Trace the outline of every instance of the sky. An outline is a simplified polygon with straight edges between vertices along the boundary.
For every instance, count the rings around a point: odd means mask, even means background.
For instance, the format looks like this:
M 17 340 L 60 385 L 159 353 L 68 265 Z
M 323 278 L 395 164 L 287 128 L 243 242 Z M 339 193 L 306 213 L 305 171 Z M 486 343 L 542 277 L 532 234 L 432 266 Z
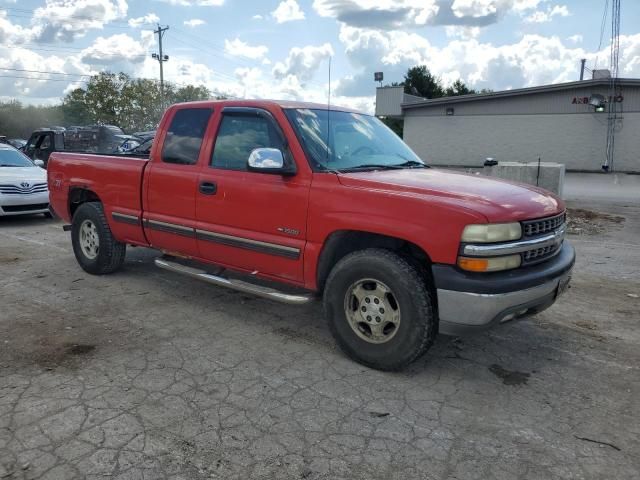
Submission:
M 159 78 L 159 63 L 150 56 L 157 51 L 157 36 L 152 32 L 158 23 L 169 28 L 163 38 L 164 53 L 170 58 L 164 63 L 165 81 L 206 86 L 213 92 L 241 98 L 278 98 L 326 102 L 329 91 L 329 66 L 331 62 L 331 102 L 371 112 L 375 104 L 374 72 L 383 71 L 385 84 L 401 80 L 408 67 L 424 64 L 447 85 L 459 78 L 473 88 L 499 90 L 578 80 L 581 57 L 587 59 L 587 68 L 609 68 L 611 11 L 602 22 L 607 0 L 143 0 L 0 0 L 0 100 L 16 99 L 29 104 L 56 104 L 71 90 L 85 84 L 89 76 L 101 71 L 124 72 L 139 78 Z M 640 77 L 640 0 L 621 0 L 620 77 Z

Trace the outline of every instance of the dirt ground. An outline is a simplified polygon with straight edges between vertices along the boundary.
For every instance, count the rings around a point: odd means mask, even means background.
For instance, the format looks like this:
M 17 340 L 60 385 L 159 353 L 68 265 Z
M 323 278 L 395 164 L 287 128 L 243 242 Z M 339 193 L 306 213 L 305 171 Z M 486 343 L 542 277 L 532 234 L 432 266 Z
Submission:
M 353 363 L 337 350 L 325 326 L 318 303 L 303 308 L 278 305 L 157 270 L 153 265 L 154 251 L 129 248 L 125 269 L 111 276 L 95 277 L 82 272 L 73 258 L 69 238 L 58 222 L 37 217 L 0 221 L 0 479 L 246 479 L 250 478 L 343 479 L 640 479 L 640 204 L 572 202 L 574 219 L 569 239 L 579 254 L 571 288 L 557 304 L 533 319 L 510 323 L 470 338 L 441 337 L 425 357 L 402 373 L 381 373 Z

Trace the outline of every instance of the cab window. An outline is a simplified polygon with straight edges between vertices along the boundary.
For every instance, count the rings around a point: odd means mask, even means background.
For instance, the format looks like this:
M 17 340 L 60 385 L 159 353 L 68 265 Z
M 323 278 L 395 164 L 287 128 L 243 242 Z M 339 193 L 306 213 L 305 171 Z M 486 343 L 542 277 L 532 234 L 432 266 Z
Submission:
M 222 120 L 216 140 L 211 161 L 211 165 L 216 168 L 231 170 L 246 170 L 248 158 L 253 150 L 257 148 L 275 148 L 283 150 L 281 137 L 270 122 L 265 118 L 253 115 L 224 115 Z
M 213 110 L 209 108 L 188 108 L 176 111 L 168 130 L 165 138 L 161 157 L 163 162 L 190 165 L 196 164 L 197 162 L 207 125 Z
M 51 136 L 46 134 L 40 143 L 39 148 L 43 150 L 49 149 L 51 146 Z

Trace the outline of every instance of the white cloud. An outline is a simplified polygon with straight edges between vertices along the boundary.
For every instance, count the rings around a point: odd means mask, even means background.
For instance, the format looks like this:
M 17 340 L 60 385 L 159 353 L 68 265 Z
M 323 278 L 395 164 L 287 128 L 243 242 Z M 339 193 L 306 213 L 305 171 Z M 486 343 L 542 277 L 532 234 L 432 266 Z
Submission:
M 171 5 L 182 6 L 220 6 L 224 4 L 225 0 L 157 0 Z
M 271 14 L 275 20 L 279 23 L 283 23 L 291 21 L 299 20 L 303 20 L 305 18 L 305 14 L 301 9 L 296 0 L 283 0 Z
M 566 17 L 570 15 L 568 8 L 564 5 L 554 5 L 553 7 L 549 7 L 543 11 L 541 10 L 533 12 L 532 14 L 524 18 L 525 23 L 544 23 L 552 21 L 554 16 Z
M 0 10 L 0 44 L 17 43 L 21 43 L 29 41 L 33 34 L 32 30 L 13 23 L 7 18 L 7 10 Z
M 70 42 L 75 38 L 83 36 L 89 29 L 101 29 L 109 22 L 127 17 L 128 5 L 126 0 L 77 0 L 73 1 L 63 0 L 46 0 L 45 5 L 36 9 L 33 15 L 32 22 L 36 39 L 43 42 L 63 41 Z
M 467 39 L 471 38 L 475 38 L 479 36 L 481 32 L 481 28 L 479 27 L 463 26 L 452 25 L 448 26 L 445 26 L 445 30 L 447 37 Z
M 195 18 L 183 22 L 184 25 L 192 28 L 206 24 L 205 20 Z
M 268 47 L 262 45 L 252 46 L 237 38 L 232 40 L 225 39 L 225 53 L 235 56 L 240 56 L 255 60 L 263 59 L 268 52 Z
M 252 17 L 253 20 L 262 20 L 264 17 L 262 15 L 258 14 L 254 15 Z
M 577 44 L 582 43 L 583 40 L 583 36 L 580 34 L 577 34 L 567 37 L 567 40 L 574 44 Z
M 353 27 L 383 30 L 404 30 L 410 28 L 418 28 L 425 25 L 456 26 L 461 27 L 482 27 L 496 23 L 510 13 L 514 13 L 522 17 L 533 14 L 538 7 L 551 0 L 314 0 L 313 7 L 320 16 L 334 18 L 343 23 Z M 564 15 L 566 7 L 559 5 L 541 13 L 554 16 Z M 465 36 L 470 36 L 468 31 Z
M 88 75 L 94 72 L 87 66 L 82 64 L 77 57 L 60 56 L 48 54 L 42 55 L 23 47 L 15 46 L 6 47 L 0 45 L 0 69 L 16 69 L 12 71 L 3 70 L 7 75 L 0 78 L 0 98 L 7 100 L 14 98 L 25 99 L 29 102 L 50 104 L 58 102 L 60 97 L 69 85 L 83 85 L 82 80 L 88 80 Z M 56 72 L 47 74 L 41 74 L 34 71 Z M 8 78 L 10 77 L 24 77 L 22 78 Z
M 385 29 L 421 26 L 430 22 L 438 12 L 440 8 L 437 0 L 314 0 L 313 7 L 320 16 L 335 18 L 344 23 L 355 26 L 381 28 Z
M 498 11 L 498 3 L 494 0 L 454 0 L 451 6 L 453 12 L 456 17 L 482 17 L 494 14 Z
M 147 50 L 154 40 L 153 32 L 141 32 L 141 38 L 139 41 L 126 34 L 118 34 L 107 37 L 98 37 L 91 46 L 83 50 L 80 54 L 80 58 L 84 63 L 92 65 L 101 65 L 108 66 L 110 70 L 118 71 L 117 66 L 122 69 L 122 63 L 143 63 L 147 55 Z
M 144 25 L 153 24 L 159 22 L 159 17 L 154 13 L 150 13 L 142 17 L 133 18 L 129 19 L 128 22 L 129 26 L 136 28 Z
M 306 81 L 310 80 L 318 69 L 323 60 L 333 55 L 333 49 L 328 42 L 320 46 L 315 46 L 295 47 L 291 49 L 285 62 L 278 62 L 273 68 L 272 72 L 275 78 L 279 80 L 288 79 L 289 75 L 295 77 L 301 81 Z
M 387 82 L 400 81 L 409 67 L 424 64 L 447 85 L 459 78 L 474 88 L 490 88 L 496 90 L 524 87 L 577 80 L 579 69 L 579 59 L 586 58 L 589 65 L 593 64 L 596 54 L 563 42 L 559 37 L 547 37 L 539 35 L 526 35 L 516 43 L 497 45 L 472 39 L 452 40 L 443 47 L 434 46 L 424 37 L 415 33 L 398 31 L 387 32 L 371 29 L 360 29 L 343 25 L 339 37 L 344 46 L 347 57 L 357 73 L 351 79 L 346 78 L 338 83 L 336 94 L 360 96 L 373 90 L 374 84 L 371 77 L 373 71 L 383 71 Z M 621 75 L 627 77 L 640 75 L 640 34 L 620 37 L 621 55 L 620 59 Z M 599 59 L 608 58 L 607 46 L 599 55 Z

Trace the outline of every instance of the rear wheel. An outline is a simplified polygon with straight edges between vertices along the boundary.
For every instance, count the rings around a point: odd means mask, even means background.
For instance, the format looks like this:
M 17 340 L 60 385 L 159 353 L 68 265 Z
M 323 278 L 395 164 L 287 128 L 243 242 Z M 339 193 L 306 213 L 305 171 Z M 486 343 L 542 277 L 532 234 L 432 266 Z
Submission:
M 380 249 L 368 249 L 350 254 L 338 262 L 327 279 L 324 295 L 324 307 L 330 329 L 341 349 L 354 360 L 373 368 L 384 370 L 397 370 L 409 364 L 425 352 L 432 344 L 437 332 L 437 323 L 426 279 L 406 260 L 392 251 Z
M 124 261 L 126 252 L 126 245 L 114 239 L 106 219 L 102 205 L 97 202 L 88 202 L 80 205 L 74 214 L 71 228 L 73 250 L 77 261 L 84 270 L 92 274 L 104 274 L 111 273 L 120 268 Z

